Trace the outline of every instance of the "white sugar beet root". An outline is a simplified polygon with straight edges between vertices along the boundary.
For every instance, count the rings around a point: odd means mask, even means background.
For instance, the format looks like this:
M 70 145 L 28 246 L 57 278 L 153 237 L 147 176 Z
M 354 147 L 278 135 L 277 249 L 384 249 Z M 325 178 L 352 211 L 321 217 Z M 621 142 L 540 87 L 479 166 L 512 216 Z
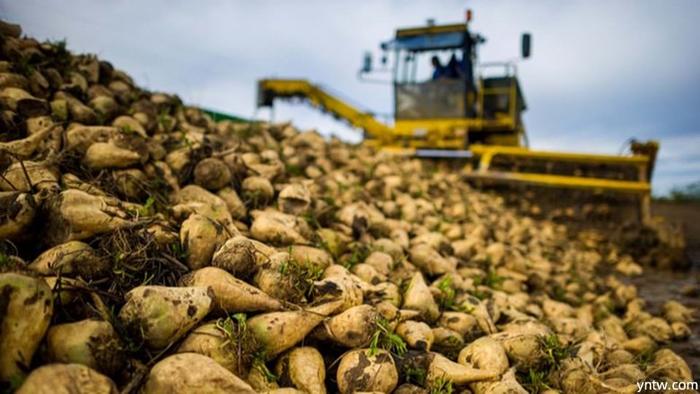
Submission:
M 252 333 L 262 346 L 266 356 L 271 358 L 280 353 L 290 348 L 298 343 L 329 315 L 335 312 L 342 305 L 341 301 L 335 301 L 303 310 L 297 311 L 273 312 L 257 315 L 249 320 L 247 324 Z
M 120 338 L 110 323 L 103 321 L 89 319 L 71 323 L 60 324 L 52 326 L 47 333 L 47 344 L 49 357 L 54 362 L 83 364 L 108 376 L 116 374 L 126 365 L 126 356 Z
M 320 328 L 321 333 L 318 334 L 323 338 L 327 338 L 341 345 L 351 348 L 362 347 L 369 344 L 370 340 L 376 329 L 377 319 L 379 318 L 379 314 L 375 308 L 369 305 L 359 305 L 348 309 L 326 320 Z
M 342 357 L 338 366 L 337 375 L 338 389 L 342 394 L 358 392 L 380 392 L 389 393 L 395 388 L 398 382 L 398 372 L 394 362 L 390 354 L 383 350 L 376 351 L 376 354 L 371 354 L 371 350 L 367 349 L 358 349 L 346 353 Z
M 0 273 L 0 303 L 3 307 L 0 311 L 0 364 L 0 382 L 6 382 L 21 379 L 28 369 L 34 353 L 42 340 L 51 320 L 53 309 L 53 302 L 51 290 L 43 279 L 12 273 Z
M 200 325 L 191 331 L 188 336 L 184 338 L 177 350 L 178 353 L 197 353 L 208 357 L 237 376 L 244 376 L 249 368 L 249 354 L 239 353 L 239 348 L 244 351 L 249 350 L 245 343 L 240 342 L 246 340 L 243 338 L 239 338 L 237 334 L 237 328 L 232 321 L 231 323 L 221 319 L 216 321 L 204 323 Z
M 162 349 L 183 336 L 209 313 L 213 301 L 208 288 L 204 287 L 184 287 L 143 286 L 132 289 L 126 296 L 126 303 L 119 312 L 119 320 L 137 337 L 141 337 L 149 347 L 156 349 Z
M 119 392 L 114 382 L 108 377 L 84 365 L 72 363 L 67 364 L 49 364 L 41 367 L 33 371 L 16 392 L 20 394 L 31 394 L 68 393 L 87 394 L 92 393 L 115 394 Z
M 248 394 L 256 393 L 245 381 L 230 372 L 210 358 L 196 353 L 180 353 L 168 357 L 154 365 L 146 379 L 143 389 L 144 394 L 189 393 L 194 389 L 200 392 L 222 393 L 226 392 Z
M 325 394 L 326 390 L 325 383 L 326 369 L 322 355 L 316 348 L 310 347 L 299 347 L 291 350 L 282 355 L 278 360 L 276 364 L 275 371 L 281 382 L 295 387 L 304 392 L 312 394 Z
M 189 286 L 209 288 L 213 295 L 214 303 L 214 308 L 220 311 L 231 314 L 239 312 L 266 311 L 274 311 L 282 309 L 283 305 L 277 300 L 269 296 L 259 289 L 243 281 L 236 278 L 224 270 L 214 267 L 206 267 L 195 271 L 181 278 L 181 284 L 184 286 Z

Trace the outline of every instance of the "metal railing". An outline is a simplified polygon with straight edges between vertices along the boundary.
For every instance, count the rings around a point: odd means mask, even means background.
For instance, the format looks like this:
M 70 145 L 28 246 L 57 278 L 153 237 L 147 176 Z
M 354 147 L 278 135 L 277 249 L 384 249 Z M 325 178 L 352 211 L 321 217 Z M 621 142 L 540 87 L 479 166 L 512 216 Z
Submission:
M 477 92 L 477 116 L 481 119 L 486 119 L 484 104 L 486 96 L 504 96 L 508 97 L 508 107 L 506 112 L 513 128 L 517 123 L 517 84 L 516 80 L 517 72 L 517 65 L 513 62 L 487 62 L 479 64 L 477 72 L 477 78 L 479 85 Z M 498 75 L 509 78 L 509 85 L 507 86 L 486 88 L 484 85 L 484 69 L 502 68 L 503 72 Z

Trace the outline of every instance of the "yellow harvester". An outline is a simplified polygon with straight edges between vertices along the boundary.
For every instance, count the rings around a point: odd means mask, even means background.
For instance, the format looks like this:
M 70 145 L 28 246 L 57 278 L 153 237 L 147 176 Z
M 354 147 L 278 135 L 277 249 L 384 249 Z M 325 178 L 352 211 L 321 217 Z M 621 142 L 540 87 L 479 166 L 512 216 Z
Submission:
M 365 54 L 363 66 L 358 75 L 363 81 L 373 71 L 386 71 L 393 77 L 388 81 L 394 88 L 394 124 L 381 123 L 370 113 L 358 109 L 307 80 L 295 79 L 263 79 L 258 82 L 258 107 L 271 107 L 275 99 L 300 98 L 364 131 L 364 143 L 398 154 L 432 157 L 472 158 L 477 165 L 466 176 L 480 181 L 516 183 L 563 188 L 586 189 L 601 193 L 629 194 L 640 198 L 642 219 L 648 217 L 650 180 L 658 147 L 658 142 L 631 142 L 629 155 L 606 155 L 530 150 L 528 146 L 527 137 L 521 114 L 527 108 L 518 80 L 515 62 L 481 63 L 477 62 L 477 47 L 486 40 L 469 29 L 470 11 L 464 23 L 437 25 L 430 20 L 426 26 L 398 29 L 394 38 L 381 44 L 383 53 L 381 70 L 373 70 L 371 54 Z M 522 37 L 522 59 L 530 57 L 531 36 L 525 32 Z

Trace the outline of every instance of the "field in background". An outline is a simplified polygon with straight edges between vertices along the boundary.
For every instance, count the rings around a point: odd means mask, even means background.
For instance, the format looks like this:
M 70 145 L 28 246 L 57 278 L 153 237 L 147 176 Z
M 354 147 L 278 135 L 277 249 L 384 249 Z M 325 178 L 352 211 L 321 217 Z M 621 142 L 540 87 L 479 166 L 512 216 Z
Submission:
M 673 222 L 680 223 L 684 226 L 687 244 L 687 253 L 692 265 L 689 272 L 676 272 L 645 267 L 643 275 L 633 280 L 639 291 L 640 295 L 647 301 L 650 311 L 661 314 L 664 301 L 671 299 L 675 299 L 687 306 L 700 310 L 700 202 L 688 202 L 654 201 L 652 205 L 653 214 L 660 215 Z M 696 322 L 691 325 L 693 334 L 689 341 L 681 342 L 674 342 L 670 344 L 672 349 L 683 356 L 693 371 L 694 376 L 700 376 L 700 322 Z M 686 292 L 690 288 L 694 288 L 695 292 Z
M 688 255 L 696 271 L 700 268 L 700 202 L 695 201 L 689 202 L 661 201 L 654 201 L 652 204 L 652 214 L 659 215 L 664 217 L 671 222 L 681 223 L 684 227 L 686 238 Z

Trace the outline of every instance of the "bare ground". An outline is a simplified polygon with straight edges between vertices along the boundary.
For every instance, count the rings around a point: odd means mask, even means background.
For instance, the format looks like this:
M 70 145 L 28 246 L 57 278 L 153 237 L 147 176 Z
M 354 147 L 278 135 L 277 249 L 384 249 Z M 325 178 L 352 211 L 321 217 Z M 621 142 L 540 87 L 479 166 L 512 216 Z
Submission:
M 693 372 L 695 378 L 700 378 L 700 203 L 686 203 L 654 202 L 652 206 L 653 214 L 660 215 L 673 222 L 682 223 L 685 231 L 687 246 L 686 254 L 691 263 L 689 271 L 679 272 L 665 271 L 652 268 L 646 268 L 642 276 L 633 280 L 637 286 L 642 297 L 647 300 L 651 310 L 655 313 L 660 313 L 665 300 L 674 299 L 697 310 L 696 318 L 699 320 L 691 325 L 693 333 L 688 341 L 671 343 L 671 348 L 682 356 L 687 361 Z

